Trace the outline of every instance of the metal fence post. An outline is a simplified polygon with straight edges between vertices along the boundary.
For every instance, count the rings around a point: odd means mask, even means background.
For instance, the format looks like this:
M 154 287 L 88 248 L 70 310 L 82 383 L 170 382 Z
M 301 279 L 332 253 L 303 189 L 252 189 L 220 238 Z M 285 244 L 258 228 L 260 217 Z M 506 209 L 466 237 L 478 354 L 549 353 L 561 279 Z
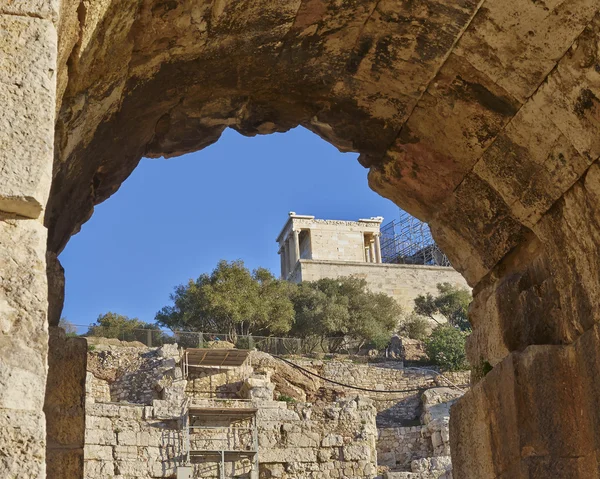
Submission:
M 152 330 L 148 329 L 147 332 L 147 345 L 148 347 L 152 347 Z

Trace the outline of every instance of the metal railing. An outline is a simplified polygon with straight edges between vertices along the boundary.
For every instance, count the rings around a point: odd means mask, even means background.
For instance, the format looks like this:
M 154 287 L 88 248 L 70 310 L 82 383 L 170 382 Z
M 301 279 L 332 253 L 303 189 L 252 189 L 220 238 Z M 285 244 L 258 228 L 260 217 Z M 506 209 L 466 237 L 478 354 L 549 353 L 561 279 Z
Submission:
M 230 344 L 239 349 L 254 349 L 274 355 L 301 355 L 315 353 L 339 353 L 356 354 L 360 351 L 361 341 L 345 337 L 307 337 L 303 338 L 243 335 L 224 333 L 213 333 L 182 331 L 175 331 L 156 329 L 133 329 L 116 334 L 110 331 L 104 331 L 99 327 L 90 328 L 90 326 L 78 325 L 68 325 L 73 328 L 66 333 L 73 336 L 82 336 L 112 339 L 134 343 L 140 343 L 148 347 L 158 347 L 168 344 L 176 344 L 181 348 L 231 347 Z

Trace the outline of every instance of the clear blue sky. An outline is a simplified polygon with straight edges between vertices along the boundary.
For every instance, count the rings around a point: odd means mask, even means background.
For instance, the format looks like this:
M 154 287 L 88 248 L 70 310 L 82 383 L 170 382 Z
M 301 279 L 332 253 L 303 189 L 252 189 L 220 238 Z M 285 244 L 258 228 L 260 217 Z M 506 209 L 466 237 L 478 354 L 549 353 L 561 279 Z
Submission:
M 398 217 L 397 206 L 368 189 L 367 172 L 356 160 L 357 154 L 342 153 L 307 130 L 298 128 L 287 133 L 247 138 L 227 129 L 217 143 L 199 152 L 172 159 L 144 159 L 118 192 L 96 208 L 93 216 L 71 240 L 60 257 L 66 276 L 66 294 L 63 316 L 76 325 L 88 325 L 104 312 L 112 311 L 153 323 L 155 313 L 169 302 L 169 295 L 175 286 L 212 270 L 220 259 L 242 259 L 250 269 L 263 265 L 279 276 L 279 260 L 275 239 L 291 211 L 327 219 L 354 219 L 384 215 L 384 223 Z

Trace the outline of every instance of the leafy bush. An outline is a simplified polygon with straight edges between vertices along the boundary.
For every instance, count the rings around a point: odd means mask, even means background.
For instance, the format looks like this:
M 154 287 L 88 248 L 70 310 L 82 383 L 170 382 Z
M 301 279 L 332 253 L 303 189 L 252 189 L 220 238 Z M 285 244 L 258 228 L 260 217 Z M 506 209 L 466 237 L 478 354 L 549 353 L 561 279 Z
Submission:
M 222 259 L 210 274 L 201 274 L 196 281 L 190 280 L 187 284 L 178 286 L 170 297 L 174 305 L 164 307 L 155 316 L 157 323 L 172 330 L 199 331 L 213 333 L 226 333 L 232 336 L 253 334 L 258 335 L 282 335 L 287 333 L 292 326 L 294 311 L 290 298 L 290 291 L 294 288 L 294 284 L 276 279 L 268 270 L 261 268 L 250 271 L 241 260 L 229 262 Z
M 383 348 L 388 344 L 402 311 L 394 299 L 382 293 L 373 293 L 367 289 L 365 280 L 352 277 L 345 277 L 336 279 L 325 278 L 311 282 L 303 282 L 298 285 L 292 296 L 295 313 L 294 325 L 290 334 L 300 337 L 316 336 L 328 339 L 327 351 L 336 352 L 346 342 L 344 338 L 350 338 L 358 341 L 358 348 L 370 344 L 377 348 Z M 332 338 L 339 338 L 338 343 Z
M 413 312 L 401 322 L 400 331 L 401 335 L 405 336 L 411 339 L 426 341 L 426 340 L 431 332 L 431 324 L 428 319 Z
M 465 346 L 465 341 L 468 334 L 448 324 L 444 324 L 436 327 L 426 342 L 426 352 L 431 361 L 444 370 L 455 371 L 468 369 L 469 365 L 466 359 Z
M 147 323 L 136 318 L 130 318 L 126 316 L 112 312 L 109 312 L 98 316 L 97 321 L 89 326 L 85 336 L 91 336 L 109 338 L 116 338 L 123 341 L 138 341 L 148 345 L 149 338 L 152 346 L 160 346 L 173 343 L 175 339 L 166 335 L 156 324 Z
M 469 331 L 471 328 L 468 319 L 468 308 L 472 300 L 471 293 L 467 290 L 462 288 L 458 288 L 449 283 L 441 283 L 437 285 L 438 293 L 435 297 L 429 293 L 425 295 L 420 295 L 415 298 L 415 313 L 434 319 L 436 315 L 444 316 L 450 324 L 464 331 Z

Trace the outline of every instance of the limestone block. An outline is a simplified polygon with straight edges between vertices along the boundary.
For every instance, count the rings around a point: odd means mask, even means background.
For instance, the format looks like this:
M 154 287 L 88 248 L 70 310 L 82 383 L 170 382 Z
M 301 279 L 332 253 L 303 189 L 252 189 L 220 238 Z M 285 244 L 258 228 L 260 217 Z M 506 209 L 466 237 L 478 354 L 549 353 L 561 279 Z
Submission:
M 119 445 L 112 448 L 114 451 L 114 459 L 123 461 L 136 460 L 138 457 L 138 447 L 133 445 L 129 445 L 125 446 L 123 445 Z
M 343 456 L 344 460 L 349 461 L 365 460 L 369 458 L 371 454 L 371 450 L 367 445 L 357 444 L 350 444 L 343 447 Z
M 175 362 L 179 362 L 180 357 L 180 353 L 177 344 L 166 344 L 158 348 L 157 352 L 159 357 L 168 358 L 172 358 Z
M 112 430 L 113 428 L 112 422 L 109 418 L 92 416 L 88 415 L 86 418 L 86 428 L 91 429 L 108 430 Z
M 52 171 L 54 135 L 55 81 L 57 39 L 55 28 L 51 21 L 26 16 L 0 15 L 0 57 L 2 61 L 0 72 L 0 164 L 0 210 L 36 219 L 45 206 L 49 193 Z M 25 2 L 21 1 L 14 8 L 25 7 Z
M 45 419 L 43 414 L 39 412 L 5 409 L 0 409 L 0 477 L 12 478 L 45 479 Z
M 306 447 L 313 448 L 317 448 L 319 444 L 321 438 L 319 433 L 309 432 L 301 432 L 299 433 L 290 433 L 286 434 L 287 445 L 289 446 L 305 448 Z
M 308 463 L 317 462 L 317 453 L 315 449 L 305 448 L 272 448 L 265 450 L 261 450 L 260 455 L 260 461 L 266 463 L 281 463 L 296 462 L 301 463 L 305 462 Z
M 104 479 L 109 477 L 113 477 L 115 472 L 115 466 L 114 462 L 110 461 L 93 461 L 85 461 L 84 470 L 84 477 L 87 479 Z
M 589 384 L 594 384 L 598 374 L 600 336 L 597 325 L 571 346 L 531 346 L 521 353 L 513 353 L 500 363 L 452 407 L 450 421 L 452 458 L 457 477 L 464 478 L 498 477 L 515 479 L 532 477 L 575 478 L 594 477 L 597 473 L 593 436 L 597 434 L 596 388 L 589 389 Z
M 46 230 L 39 222 L 31 220 L 17 220 L 4 216 L 0 216 L 0 384 L 0 408 L 26 409 L 40 413 L 43 407 L 47 369 L 48 330 L 46 321 L 47 309 L 47 284 L 45 272 L 45 254 Z
M 86 460 L 112 461 L 113 457 L 113 446 L 95 445 L 89 445 L 85 447 L 85 456 Z
M 116 461 L 116 469 L 117 473 L 122 475 L 129 476 L 138 476 L 147 477 L 148 473 L 149 465 L 146 461 L 134 460 L 132 461 Z
M 257 411 L 257 420 L 262 421 L 299 421 L 300 419 L 299 415 L 296 412 L 289 409 L 277 408 L 262 408 Z
M 337 434 L 327 434 L 323 439 L 321 443 L 322 447 L 342 446 L 343 444 L 343 438 L 341 435 Z
M 434 447 L 435 448 L 436 448 L 443 444 L 443 441 L 440 432 L 435 432 L 431 437 L 432 443 Z
M 332 454 L 332 450 L 329 448 L 320 448 L 318 451 L 318 461 L 321 462 L 327 462 L 331 460 Z
M 85 434 L 85 444 L 92 445 L 117 445 L 117 438 L 114 432 L 109 430 L 100 430 L 86 429 Z
M 5 14 L 36 17 L 57 21 L 59 5 L 59 0 L 11 0 L 0 5 L 0 15 Z
M 131 431 L 122 431 L 117 434 L 118 442 L 119 445 L 130 446 L 134 446 L 138 444 L 138 433 Z
M 547 8 L 535 3 L 525 3 L 510 1 L 487 5 L 478 12 L 468 29 L 458 43 L 456 51 L 465 58 L 476 68 L 487 75 L 495 82 L 508 90 L 517 97 L 524 100 L 530 96 L 566 50 L 575 40 L 577 36 L 593 16 L 597 9 L 597 4 L 591 0 L 576 0 L 568 5 L 558 3 L 549 16 Z

